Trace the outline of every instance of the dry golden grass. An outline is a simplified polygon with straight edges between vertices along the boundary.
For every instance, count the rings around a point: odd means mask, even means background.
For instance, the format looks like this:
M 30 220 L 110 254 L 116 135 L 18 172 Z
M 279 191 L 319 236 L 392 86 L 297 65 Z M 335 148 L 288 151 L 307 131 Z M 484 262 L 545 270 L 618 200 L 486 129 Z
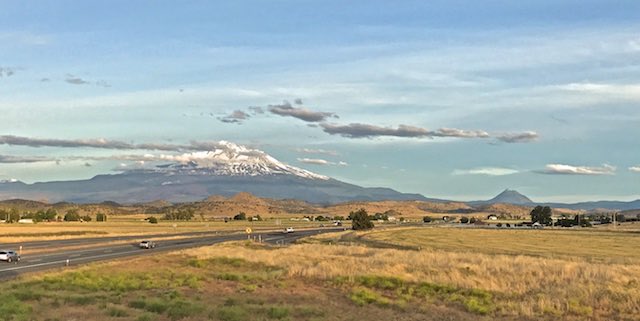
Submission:
M 249 221 L 230 221 L 226 223 L 222 221 L 166 221 L 160 220 L 158 224 L 150 224 L 141 217 L 136 219 L 126 218 L 115 219 L 105 222 L 59 222 L 28 224 L 0 224 L 0 242 L 7 242 L 11 243 L 18 242 L 65 239 L 90 237 L 162 234 L 168 234 L 209 231 L 244 231 L 247 226 L 255 230 L 266 229 L 280 229 L 286 226 L 292 226 L 298 228 L 319 226 L 320 222 L 291 221 L 287 219 L 247 222 Z
M 303 244 L 274 250 L 250 248 L 235 244 L 209 247 L 186 252 L 202 259 L 216 257 L 232 257 L 285 268 L 288 274 L 293 277 L 316 278 L 328 280 L 338 277 L 354 277 L 366 275 L 397 277 L 409 281 L 442 284 L 460 288 L 487 290 L 494 294 L 496 302 L 495 315 L 541 318 L 558 317 L 579 319 L 592 318 L 596 320 L 632 320 L 640 311 L 640 266 L 635 265 L 594 263 L 578 257 L 571 260 L 495 254 L 450 252 L 439 250 L 412 251 L 389 249 L 378 249 L 362 246 Z
M 589 229 L 580 230 L 554 229 L 535 230 L 493 229 L 439 228 L 405 228 L 399 229 L 366 232 L 358 235 L 366 240 L 381 241 L 387 243 L 438 250 L 492 254 L 529 255 L 550 258 L 576 259 L 606 263 L 640 263 L 640 251 L 635 250 L 640 248 L 640 234 Z

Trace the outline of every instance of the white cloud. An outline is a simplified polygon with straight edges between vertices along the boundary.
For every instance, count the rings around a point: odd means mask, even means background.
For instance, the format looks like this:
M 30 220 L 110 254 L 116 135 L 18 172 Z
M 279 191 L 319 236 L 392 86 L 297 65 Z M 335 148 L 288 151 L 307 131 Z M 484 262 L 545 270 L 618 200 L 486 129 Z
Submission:
M 640 84 L 635 83 L 627 84 L 599 83 L 594 83 L 586 82 L 584 83 L 571 83 L 564 85 L 557 86 L 558 89 L 568 92 L 576 93 L 582 95 L 586 94 L 603 96 L 609 99 L 614 98 L 619 100 L 621 99 L 636 100 L 640 99 Z
M 326 165 L 337 166 L 348 166 L 348 163 L 344 162 L 345 161 L 334 162 L 322 159 L 306 158 L 298 158 L 297 160 L 302 163 L 317 165 L 328 166 Z
M 640 166 L 633 166 L 628 168 L 630 171 L 640 173 Z
M 477 175 L 498 176 L 502 176 L 515 174 L 520 172 L 514 169 L 509 168 L 491 167 L 479 167 L 481 168 L 463 169 L 457 169 L 453 171 L 452 175 Z
M 323 154 L 333 156 L 337 156 L 339 155 L 337 151 L 331 150 L 320 149 L 302 148 L 296 148 L 295 151 L 300 153 L 311 154 Z
M 308 164 L 321 165 L 329 165 L 332 163 L 328 161 L 323 159 L 302 158 L 301 158 L 296 159 L 300 162 Z
M 547 164 L 544 170 L 538 171 L 538 173 L 556 175 L 615 175 L 616 167 L 604 163 L 601 167 L 575 166 L 563 164 Z

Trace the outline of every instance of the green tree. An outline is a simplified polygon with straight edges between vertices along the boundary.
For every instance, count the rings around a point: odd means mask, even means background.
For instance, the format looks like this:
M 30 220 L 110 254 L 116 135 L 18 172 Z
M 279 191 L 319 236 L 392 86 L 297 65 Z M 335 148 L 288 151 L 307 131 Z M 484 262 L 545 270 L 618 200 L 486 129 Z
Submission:
M 374 226 L 373 222 L 370 219 L 368 214 L 365 209 L 360 209 L 360 210 L 353 212 L 351 212 L 349 216 L 352 218 L 352 226 L 353 230 L 364 230 L 373 228 Z
M 103 222 L 107 221 L 107 215 L 103 213 L 97 213 L 96 216 L 96 221 L 99 222 Z
M 469 218 L 467 217 L 461 217 L 460 219 L 460 223 L 465 224 L 469 223 Z
M 235 220 L 246 220 L 247 218 L 246 213 L 242 212 L 239 213 L 232 218 Z
M 45 217 L 47 221 L 54 221 L 57 219 L 58 215 L 57 211 L 55 209 L 51 208 L 48 208 L 45 213 Z
M 158 219 L 155 217 L 151 216 L 146 219 L 150 222 L 149 223 L 153 224 L 157 224 L 158 223 Z
M 67 211 L 64 217 L 64 221 L 80 221 L 81 219 L 81 217 L 77 209 L 71 209 Z
M 165 210 L 165 214 L 164 219 L 169 220 L 183 220 L 188 221 L 192 219 L 195 215 L 195 210 L 191 207 L 183 207 L 178 209 L 172 208 L 166 208 Z
M 550 225 L 552 222 L 551 215 L 552 217 L 552 211 L 550 207 L 548 206 L 542 206 L 538 205 L 532 210 L 530 214 L 532 223 L 536 223 L 537 222 L 544 225 Z
M 20 214 L 18 210 L 16 208 L 12 208 L 9 212 L 8 214 L 7 223 L 13 223 L 18 222 L 20 218 Z
M 423 222 L 425 223 L 429 223 L 432 222 L 432 218 L 429 216 L 424 216 L 423 218 Z

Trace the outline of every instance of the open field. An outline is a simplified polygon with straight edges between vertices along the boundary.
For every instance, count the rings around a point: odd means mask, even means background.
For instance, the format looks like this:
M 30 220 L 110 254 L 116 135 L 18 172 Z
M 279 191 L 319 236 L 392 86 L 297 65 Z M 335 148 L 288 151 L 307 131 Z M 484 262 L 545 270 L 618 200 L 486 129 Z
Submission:
M 640 248 L 640 233 L 609 231 L 594 229 L 566 229 L 520 230 L 500 229 L 428 228 L 407 228 L 384 231 L 374 231 L 357 235 L 367 241 L 381 242 L 419 248 L 426 250 L 436 250 L 469 253 L 521 255 L 549 258 L 558 258 L 572 260 L 583 260 L 592 262 L 632 264 L 640 264 L 640 251 L 635 250 Z
M 402 228 L 365 232 L 341 232 L 312 237 L 299 244 L 286 247 L 269 246 L 248 242 L 238 242 L 181 251 L 166 255 L 138 258 L 127 261 L 97 264 L 71 271 L 28 276 L 0 285 L 0 310 L 14 316 L 15 320 L 41 319 L 58 320 L 76 319 L 99 320 L 363 320 L 636 320 L 640 310 L 640 269 L 637 256 L 638 234 L 590 230 L 586 231 L 568 230 L 551 231 L 430 228 Z
M 110 221 L 104 222 L 57 222 L 30 224 L 0 224 L 0 243 L 5 242 L 13 243 L 17 242 L 56 239 L 65 239 L 85 237 L 118 236 L 150 234 L 171 234 L 187 232 L 224 231 L 244 231 L 247 226 L 257 230 L 264 229 L 279 229 L 289 225 L 296 228 L 319 226 L 322 222 L 292 221 L 288 219 L 270 219 L 263 221 L 231 221 L 227 222 L 219 221 L 168 221 L 160 220 L 158 224 L 151 224 L 145 221 L 143 217 L 110 217 Z

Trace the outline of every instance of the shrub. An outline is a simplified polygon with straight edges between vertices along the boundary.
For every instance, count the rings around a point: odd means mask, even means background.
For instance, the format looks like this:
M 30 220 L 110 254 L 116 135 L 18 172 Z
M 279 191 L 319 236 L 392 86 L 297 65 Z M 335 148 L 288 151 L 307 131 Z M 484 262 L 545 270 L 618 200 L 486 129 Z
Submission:
M 148 217 L 147 220 L 150 221 L 148 222 L 152 224 L 156 224 L 158 223 L 158 219 L 156 217 L 150 216 L 152 217 Z
M 147 313 L 141 315 L 135 320 L 140 321 L 152 321 L 154 319 L 152 315 Z
M 465 217 L 461 217 L 460 222 L 460 223 L 465 224 L 469 223 L 469 218 Z
M 240 212 L 240 213 L 234 216 L 233 219 L 236 220 L 246 220 L 247 218 L 246 213 L 242 212 Z
M 83 216 L 81 218 L 82 221 L 88 222 L 92 220 L 91 216 L 87 215 Z
M 287 318 L 289 315 L 289 310 L 285 307 L 271 307 L 268 311 L 268 317 L 274 319 L 279 319 L 279 320 Z
M 432 222 L 432 218 L 429 216 L 425 216 L 424 218 L 423 216 L 423 221 L 424 223 L 428 223 Z
M 100 213 L 96 214 L 96 221 L 100 222 L 104 222 L 107 221 L 107 215 L 103 213 Z
M 175 300 L 177 301 L 171 302 L 167 310 L 167 315 L 173 320 L 177 320 L 192 316 L 199 313 L 205 309 L 200 305 L 194 303 L 182 300 Z
M 352 220 L 352 228 L 355 230 L 363 230 L 370 229 L 374 227 L 374 225 L 371 221 L 365 209 L 360 209 L 359 211 L 349 213 Z
M 124 317 L 128 316 L 127 312 L 124 310 L 115 307 L 108 309 L 108 315 L 112 317 Z
M 220 320 L 225 321 L 239 321 L 248 320 L 248 313 L 243 307 L 239 306 L 221 306 L 217 312 L 217 316 Z

